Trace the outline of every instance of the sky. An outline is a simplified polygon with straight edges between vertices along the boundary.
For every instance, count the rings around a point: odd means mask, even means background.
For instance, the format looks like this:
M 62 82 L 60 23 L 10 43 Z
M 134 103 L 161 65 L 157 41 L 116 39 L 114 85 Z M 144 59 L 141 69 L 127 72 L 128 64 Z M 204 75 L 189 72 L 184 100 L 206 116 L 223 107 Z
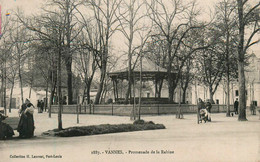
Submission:
M 2 15 L 5 15 L 5 13 L 10 12 L 12 15 L 12 10 L 14 10 L 18 7 L 24 10 L 25 14 L 33 14 L 37 13 L 41 11 L 41 6 L 47 1 L 45 0 L 0 0 L 0 2 L 2 10 Z M 203 13 L 202 18 L 208 18 L 209 16 L 210 10 L 213 10 L 213 7 L 215 3 L 219 2 L 219 0 L 197 0 L 199 7 Z M 260 59 L 260 44 L 258 43 L 251 48 L 249 52 L 253 51 Z M 257 3 L 259 1 L 257 0 L 250 0 L 249 2 L 253 4 Z M 259 34 L 255 36 L 256 39 L 260 39 L 260 34 Z M 120 36 L 115 36 L 115 38 L 113 39 L 120 40 Z M 166 1 L 168 0 L 164 0 Z

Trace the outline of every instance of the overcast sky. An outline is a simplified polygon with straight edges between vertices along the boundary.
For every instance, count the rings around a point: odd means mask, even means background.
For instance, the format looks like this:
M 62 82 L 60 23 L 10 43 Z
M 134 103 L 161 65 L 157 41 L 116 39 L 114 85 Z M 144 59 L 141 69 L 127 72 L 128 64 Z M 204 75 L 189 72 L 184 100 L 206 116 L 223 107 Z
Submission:
M 11 13 L 13 9 L 15 9 L 18 7 L 22 9 L 23 9 L 26 14 L 31 14 L 38 13 L 40 10 L 41 12 L 40 7 L 47 1 L 45 0 L 0 0 L 0 3 L 2 7 L 2 15 L 5 15 L 6 12 L 10 12 Z M 203 14 L 205 17 L 206 18 L 210 12 L 208 11 L 211 9 L 213 9 L 214 4 L 220 1 L 218 0 L 197 0 L 198 3 L 200 8 L 202 9 Z M 258 57 L 260 57 L 260 45 L 258 42 L 258 44 L 251 48 Z M 258 0 L 250 0 L 250 3 L 254 4 L 260 1 Z M 260 38 L 260 34 L 259 34 L 255 37 L 259 39 Z

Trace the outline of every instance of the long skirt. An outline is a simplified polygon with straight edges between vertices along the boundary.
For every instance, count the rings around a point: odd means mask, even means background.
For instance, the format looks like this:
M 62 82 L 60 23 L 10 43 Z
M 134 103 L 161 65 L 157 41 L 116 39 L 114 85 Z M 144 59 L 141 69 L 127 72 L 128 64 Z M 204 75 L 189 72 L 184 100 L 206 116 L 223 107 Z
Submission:
M 24 114 L 22 114 L 19 122 L 17 130 L 19 133 L 19 137 L 25 138 L 29 138 L 34 136 L 34 131 L 35 127 L 34 126 L 34 122 L 33 115 L 29 113 L 26 113 L 26 115 Z

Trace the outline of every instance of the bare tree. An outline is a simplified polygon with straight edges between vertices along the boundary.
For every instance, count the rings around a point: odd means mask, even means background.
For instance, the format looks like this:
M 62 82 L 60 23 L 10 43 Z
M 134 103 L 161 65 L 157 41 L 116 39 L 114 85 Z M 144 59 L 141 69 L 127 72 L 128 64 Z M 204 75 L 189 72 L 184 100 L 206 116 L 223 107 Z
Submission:
M 168 97 L 169 102 L 173 102 L 174 91 L 177 86 L 178 81 L 180 77 L 179 78 L 180 73 L 177 74 L 176 81 L 171 74 L 174 70 L 173 65 L 178 60 L 177 56 L 184 39 L 186 38 L 188 33 L 192 30 L 197 28 L 201 28 L 202 26 L 195 23 L 198 12 L 196 8 L 196 2 L 185 4 L 180 0 L 172 0 L 166 4 L 161 0 L 152 0 L 150 3 L 146 2 L 149 13 L 150 18 L 156 27 L 160 34 L 164 39 L 166 43 L 167 59 L 168 85 L 169 99 Z M 179 72 L 183 66 L 184 61 L 177 63 L 179 67 Z
M 223 0 L 216 5 L 216 14 L 215 12 L 216 17 L 215 22 L 213 22 L 215 32 L 219 32 L 218 36 L 219 35 L 217 43 L 219 44 L 219 48 L 223 54 L 224 58 L 223 61 L 225 62 L 224 69 L 225 71 L 223 75 L 226 80 L 227 86 L 226 85 L 227 95 L 227 109 L 226 116 L 230 116 L 230 82 L 233 76 L 232 73 L 237 70 L 235 64 L 236 60 L 235 53 L 236 52 L 235 47 L 237 40 L 237 25 L 236 27 L 237 19 L 237 15 L 235 11 L 236 7 L 235 5 L 235 1 L 229 1 Z
M 199 61 L 199 65 L 198 69 L 200 69 L 201 73 L 200 77 L 200 81 L 209 88 L 210 98 L 211 102 L 213 102 L 213 97 L 222 79 L 224 71 L 224 63 L 223 58 L 217 51 L 210 49 L 212 50 L 205 50 L 203 51 L 198 59 Z
M 129 103 L 128 99 L 132 97 L 131 92 L 133 82 L 132 71 L 132 57 L 136 49 L 137 44 L 139 47 L 138 43 L 135 43 L 137 39 L 138 35 L 138 32 L 145 29 L 144 24 L 140 23 L 146 15 L 142 14 L 141 12 L 144 6 L 143 2 L 139 0 L 132 0 L 128 1 L 124 0 L 122 4 L 122 7 L 124 7 L 124 10 L 120 9 L 119 12 L 118 20 L 120 24 L 120 29 L 119 29 L 126 39 L 127 41 L 127 45 L 128 51 L 127 49 L 128 63 L 128 88 L 126 92 L 125 99 L 125 103 Z
M 167 68 L 167 57 L 166 42 L 159 34 L 155 33 L 153 34 L 151 34 L 151 39 L 150 41 L 146 43 L 146 47 L 145 51 L 149 52 L 148 53 L 148 57 L 152 60 L 159 66 L 165 68 Z M 154 87 L 157 89 L 156 92 L 155 97 L 161 98 L 161 92 L 163 84 L 163 79 L 165 79 L 166 78 L 162 78 L 160 79 L 155 81 L 157 85 L 158 82 L 158 86 Z
M 245 76 L 244 72 L 245 60 L 245 55 L 248 49 L 252 46 L 259 42 L 260 41 L 258 38 L 255 42 L 253 39 L 256 34 L 260 32 L 259 23 L 260 18 L 259 15 L 259 10 L 260 2 L 259 2 L 255 5 L 251 7 L 246 7 L 249 1 L 247 0 L 237 0 L 238 21 L 239 35 L 239 39 L 237 56 L 238 60 L 238 68 L 239 88 L 239 113 L 238 120 L 241 121 L 247 121 L 246 114 L 246 96 L 245 91 L 246 93 L 245 86 Z M 249 28 L 250 26 L 253 28 L 250 33 L 248 39 L 245 38 L 245 30 Z
M 36 37 L 37 35 L 39 37 L 34 39 L 38 40 L 42 40 L 47 41 L 51 44 L 52 44 L 53 51 L 55 54 L 55 60 L 57 64 L 54 68 L 55 68 L 56 72 L 53 73 L 57 75 L 57 86 L 58 102 L 59 106 L 58 119 L 58 129 L 62 129 L 62 114 L 61 110 L 62 110 L 61 79 L 61 60 L 62 54 L 67 50 L 64 50 L 64 39 L 65 35 L 64 26 L 63 20 L 64 22 L 64 17 L 57 12 L 58 13 L 48 14 L 44 15 L 40 17 L 34 17 L 34 19 L 30 21 L 25 22 L 22 18 L 19 17 L 20 21 L 24 24 L 26 28 L 36 33 Z
M 68 104 L 72 104 L 73 98 L 72 76 L 72 53 L 77 49 L 73 49 L 73 47 L 72 43 L 76 38 L 81 29 L 77 27 L 77 21 L 75 11 L 76 13 L 77 9 L 82 3 L 81 1 L 73 0 L 64 0 L 66 1 L 60 0 L 50 0 L 49 6 L 53 7 L 57 7 L 58 9 L 55 14 L 60 14 L 61 17 L 63 17 L 62 23 L 64 28 L 63 43 L 63 48 L 64 48 L 63 52 L 62 57 L 65 62 L 67 74 L 67 84 L 68 100 Z M 47 8 L 44 10 L 48 13 L 53 13 L 53 11 L 47 9 Z
M 185 103 L 186 99 L 186 93 L 189 87 L 190 83 L 192 83 L 192 79 L 193 80 L 195 75 L 192 72 L 193 67 L 194 67 L 192 58 L 191 57 L 187 59 L 185 63 L 184 67 L 181 74 L 181 79 L 182 85 L 181 83 L 182 87 L 181 86 L 182 90 L 182 103 Z
M 86 5 L 90 7 L 93 12 L 94 18 L 96 22 L 96 26 L 99 32 L 100 38 L 101 36 L 100 41 L 99 48 L 95 50 L 100 51 L 97 58 L 98 64 L 98 66 L 100 70 L 100 82 L 98 87 L 98 91 L 96 95 L 95 102 L 97 105 L 100 101 L 101 96 L 103 89 L 104 80 L 106 76 L 107 70 L 107 66 L 109 51 L 109 43 L 111 39 L 112 34 L 113 35 L 117 28 L 117 20 L 116 13 L 119 7 L 122 0 L 96 0 L 98 1 L 92 0 L 86 0 Z
M 34 66 L 33 68 L 35 72 L 35 77 L 34 84 L 45 88 L 46 93 L 45 98 L 45 110 L 46 110 L 48 106 L 49 111 L 49 117 L 51 117 L 51 107 L 53 103 L 54 94 L 56 89 L 57 77 L 57 68 L 56 57 L 54 53 L 55 46 L 48 41 L 40 35 L 38 35 L 39 41 L 33 43 L 34 55 Z M 49 96 L 49 88 L 51 92 L 51 94 L 50 98 L 48 98 Z M 49 107 L 48 105 L 49 102 Z
M 82 32 L 78 37 L 77 39 L 78 43 L 77 52 L 78 56 L 75 59 L 76 67 L 79 74 L 84 83 L 84 96 L 86 95 L 88 105 L 90 102 L 90 94 L 91 86 L 94 76 L 95 73 L 97 69 L 97 63 L 95 57 L 97 57 L 98 53 L 99 52 L 93 49 L 97 49 L 97 46 L 99 46 L 99 42 L 100 36 L 99 38 L 99 33 L 94 27 L 89 24 L 91 24 L 90 20 L 87 25 L 87 22 L 86 22 Z M 83 103 L 84 101 L 84 97 L 82 101 Z
M 24 86 L 23 79 L 23 71 L 25 70 L 25 66 L 23 66 L 25 63 L 30 52 L 28 40 L 29 40 L 29 34 L 28 30 L 24 27 L 22 23 L 19 23 L 17 19 L 12 19 L 12 20 L 14 23 L 14 27 L 13 31 L 14 31 L 10 36 L 10 41 L 12 42 L 13 46 L 13 50 L 14 54 L 12 58 L 14 59 L 18 67 L 18 74 L 20 85 L 21 99 L 22 103 L 24 102 L 23 87 Z M 22 15 L 20 11 L 17 12 L 20 12 L 20 16 L 22 17 Z

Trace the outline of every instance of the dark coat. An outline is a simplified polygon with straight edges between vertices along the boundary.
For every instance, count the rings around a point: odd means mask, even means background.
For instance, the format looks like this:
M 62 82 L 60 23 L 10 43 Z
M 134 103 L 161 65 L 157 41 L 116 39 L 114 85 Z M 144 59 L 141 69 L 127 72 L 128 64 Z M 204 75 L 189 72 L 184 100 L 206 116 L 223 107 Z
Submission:
M 198 104 L 198 111 L 200 111 L 200 110 L 205 108 L 205 103 L 202 101 L 201 100 Z
M 1 114 L 0 115 L 0 140 L 7 138 L 9 138 L 13 136 L 14 134 L 14 132 L 11 126 L 7 124 L 2 122 L 2 119 L 3 121 L 6 117 Z
M 209 102 L 208 103 L 207 101 L 206 106 L 207 111 L 211 113 L 212 104 Z
M 234 108 L 237 109 L 238 109 L 239 102 L 237 101 L 235 101 L 234 104 Z
M 24 113 L 24 112 L 26 108 L 24 110 L 24 107 L 28 107 L 27 106 L 23 104 L 22 107 L 21 115 L 17 130 L 19 132 L 19 136 L 22 137 L 29 138 L 34 136 L 34 129 L 35 129 L 34 125 L 34 121 L 33 114 L 32 114 L 28 112 Z

